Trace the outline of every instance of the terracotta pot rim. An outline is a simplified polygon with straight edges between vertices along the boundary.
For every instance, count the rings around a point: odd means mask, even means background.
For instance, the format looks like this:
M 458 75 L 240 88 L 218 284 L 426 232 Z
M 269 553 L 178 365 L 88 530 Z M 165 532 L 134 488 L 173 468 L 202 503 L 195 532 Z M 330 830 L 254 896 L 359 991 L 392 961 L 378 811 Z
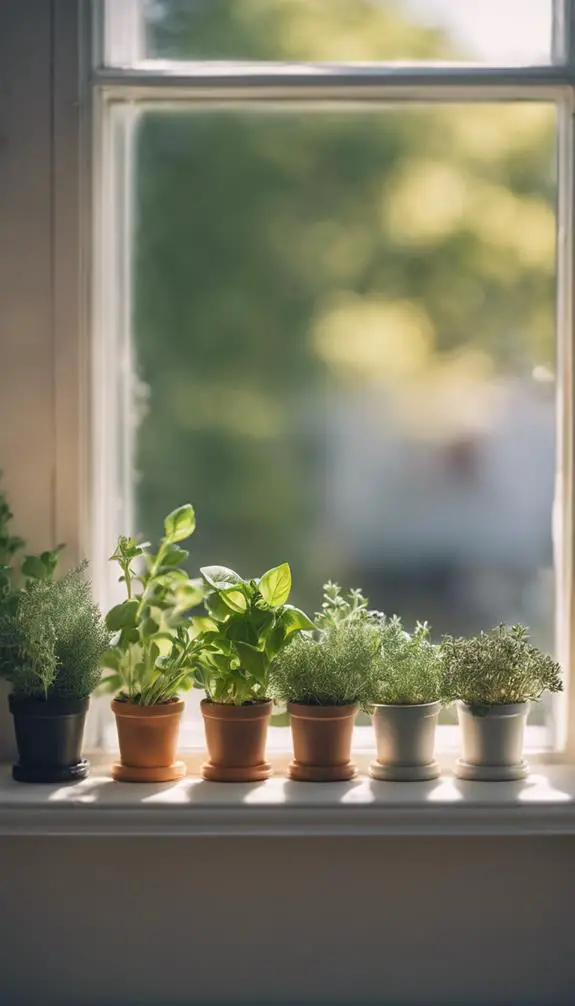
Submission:
M 199 703 L 203 717 L 219 720 L 252 720 L 267 719 L 271 714 L 273 704 L 271 700 L 267 700 L 263 702 L 257 702 L 247 705 L 238 706 L 225 703 L 218 703 L 206 698 Z
M 358 703 L 353 703 L 341 705 L 324 706 L 293 702 L 289 701 L 287 705 L 288 711 L 293 718 L 308 720 L 337 720 L 351 718 L 356 716 L 359 708 Z
M 185 704 L 183 699 L 151 705 L 142 705 L 113 699 L 111 705 L 112 710 L 116 716 L 125 717 L 132 717 L 144 719 L 149 718 L 169 718 L 180 715 L 183 712 Z

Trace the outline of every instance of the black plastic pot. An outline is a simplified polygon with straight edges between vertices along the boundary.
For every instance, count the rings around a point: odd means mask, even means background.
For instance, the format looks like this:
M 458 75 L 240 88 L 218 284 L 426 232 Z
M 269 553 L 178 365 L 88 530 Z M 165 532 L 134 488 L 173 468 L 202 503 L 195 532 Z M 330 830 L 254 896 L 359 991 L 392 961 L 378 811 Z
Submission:
M 44 700 L 29 698 L 19 698 L 9 695 L 9 707 L 13 716 L 19 756 L 19 763 L 13 766 L 12 773 L 14 779 L 21 782 L 41 783 L 66 782 L 86 778 L 90 764 L 81 755 L 84 725 L 90 699 L 54 699 Z

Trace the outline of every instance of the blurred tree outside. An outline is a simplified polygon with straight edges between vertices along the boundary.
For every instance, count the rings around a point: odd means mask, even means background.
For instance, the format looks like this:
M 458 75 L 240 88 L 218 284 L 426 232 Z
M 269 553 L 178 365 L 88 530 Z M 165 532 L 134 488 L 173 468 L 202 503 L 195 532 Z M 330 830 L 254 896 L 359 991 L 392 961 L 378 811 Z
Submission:
M 140 417 L 136 447 L 138 531 L 153 539 L 167 510 L 189 499 L 197 508 L 198 528 L 190 566 L 222 562 L 249 576 L 288 559 L 294 574 L 294 602 L 313 610 L 319 605 L 321 581 L 329 576 L 368 588 L 373 603 L 409 616 L 431 617 L 439 630 L 477 628 L 484 612 L 465 616 L 458 579 L 441 593 L 442 562 L 427 560 L 417 546 L 405 569 L 383 530 L 401 517 L 402 501 L 391 516 L 390 476 L 381 477 L 376 499 L 370 488 L 382 443 L 406 472 L 413 459 L 440 458 L 458 493 L 482 452 L 480 432 L 495 422 L 497 395 L 513 404 L 512 388 L 553 424 L 555 240 L 555 113 L 549 104 L 515 103 L 491 105 L 206 108 L 142 111 L 135 140 L 134 333 Z M 149 6 L 150 48 L 158 58 L 361 60 L 458 57 L 442 33 L 410 23 L 398 4 L 351 0 L 158 0 Z M 334 476 L 345 435 L 350 456 L 363 456 L 363 488 L 383 537 L 363 554 L 352 544 L 363 528 L 352 485 L 346 486 L 334 509 L 348 517 L 332 519 L 338 483 Z M 537 578 L 551 566 L 550 499 L 544 499 L 540 547 L 520 584 L 519 609 Z M 538 459 L 527 431 L 520 442 L 536 484 Z M 493 523 L 498 524 L 498 500 L 493 498 Z M 504 478 L 515 478 L 512 462 Z

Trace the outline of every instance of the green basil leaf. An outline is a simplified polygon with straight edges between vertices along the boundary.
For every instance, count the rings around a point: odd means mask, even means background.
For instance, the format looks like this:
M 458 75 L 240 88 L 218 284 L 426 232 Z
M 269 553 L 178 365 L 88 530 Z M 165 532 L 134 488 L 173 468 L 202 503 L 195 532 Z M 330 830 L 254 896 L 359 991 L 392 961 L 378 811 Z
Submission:
M 194 508 L 190 504 L 185 504 L 168 514 L 164 522 L 165 538 L 171 543 L 181 541 L 191 536 L 195 529 L 196 524 Z
M 175 593 L 177 609 L 181 612 L 186 611 L 199 605 L 202 601 L 204 596 L 203 582 L 190 581 L 177 587 Z
M 200 568 L 201 574 L 209 585 L 216 590 L 222 590 L 227 588 L 244 582 L 241 576 L 234 571 L 226 567 L 220 566 L 209 566 Z
M 106 624 L 109 630 L 114 631 L 118 631 L 125 628 L 133 628 L 136 624 L 136 616 L 139 605 L 138 600 L 127 600 L 109 610 L 106 617 Z
M 165 567 L 178 566 L 189 557 L 189 553 L 187 550 L 183 549 L 177 545 L 172 545 L 162 559 L 162 568 Z
M 248 643 L 255 646 L 258 641 L 258 633 L 256 628 L 251 621 L 243 617 L 233 616 L 226 622 L 225 634 L 228 639 L 235 642 L 239 641 Z
M 207 616 L 195 616 L 190 621 L 190 630 L 193 637 L 197 636 L 201 633 L 217 630 L 217 623 L 212 619 Z
M 46 579 L 49 575 L 50 571 L 40 557 L 29 555 L 27 555 L 24 559 L 21 566 L 21 573 L 27 578 L 39 580 Z
M 259 682 L 264 682 L 268 664 L 265 654 L 248 643 L 237 642 L 236 645 L 241 662 L 241 667 L 255 678 Z
M 205 603 L 209 613 L 218 621 L 224 621 L 230 617 L 230 610 L 220 597 L 219 593 L 215 592 L 206 598 Z
M 265 651 L 269 659 L 272 659 L 283 649 L 286 636 L 283 624 L 279 623 L 268 633 L 265 644 Z
M 148 639 L 159 631 L 159 624 L 152 617 L 147 617 L 143 622 L 141 626 L 141 634 L 143 639 Z
M 243 592 L 236 588 L 232 587 L 225 590 L 219 590 L 219 597 L 232 612 L 239 614 L 245 613 L 247 609 L 247 600 Z
M 309 617 L 301 610 L 291 605 L 286 605 L 280 617 L 286 636 L 295 631 L 304 630 L 314 630 L 315 626 Z
M 284 563 L 272 569 L 271 569 L 262 576 L 259 582 L 259 590 L 266 603 L 271 607 L 277 608 L 284 604 L 287 600 L 291 589 L 291 571 L 288 563 Z

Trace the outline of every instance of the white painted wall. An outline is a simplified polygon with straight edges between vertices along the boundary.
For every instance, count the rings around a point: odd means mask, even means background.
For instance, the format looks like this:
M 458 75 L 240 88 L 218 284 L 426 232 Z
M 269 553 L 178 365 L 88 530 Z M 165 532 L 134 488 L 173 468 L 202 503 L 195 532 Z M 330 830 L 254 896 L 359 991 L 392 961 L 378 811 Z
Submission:
M 9 1006 L 137 1006 L 208 1002 L 500 1003 L 566 1006 L 575 1000 L 575 961 L 571 925 L 575 888 L 574 839 L 166 839 L 51 839 L 0 839 L 0 1002 Z M 1 0 L 0 9 L 0 453 L 15 509 L 32 546 L 45 545 L 64 527 L 73 552 L 80 544 L 80 472 L 76 416 L 78 387 L 66 368 L 77 364 L 57 348 L 63 331 L 73 331 L 74 299 L 63 314 L 62 289 L 75 290 L 74 242 L 65 241 L 60 227 L 74 227 L 73 201 L 54 216 L 53 202 L 63 147 L 54 152 L 52 123 L 58 123 L 70 145 L 78 112 L 65 87 L 55 96 L 50 65 L 51 16 L 56 15 L 56 40 L 70 54 L 75 36 L 77 0 Z M 0 695 L 0 744 L 6 756 L 11 744 L 10 724 Z M 56 270 L 50 253 L 55 244 L 63 252 Z

